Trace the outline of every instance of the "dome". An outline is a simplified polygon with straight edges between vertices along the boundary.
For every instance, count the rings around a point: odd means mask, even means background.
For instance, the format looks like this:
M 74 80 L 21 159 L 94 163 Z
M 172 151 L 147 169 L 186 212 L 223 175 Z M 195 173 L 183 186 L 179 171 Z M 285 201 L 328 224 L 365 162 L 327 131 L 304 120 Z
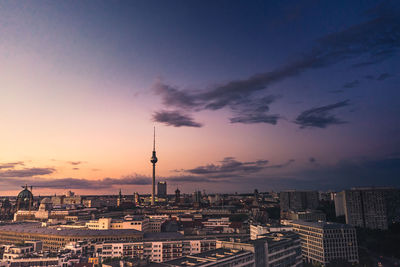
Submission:
M 18 195 L 17 198 L 20 199 L 24 200 L 27 199 L 27 200 L 29 199 L 33 199 L 33 195 L 27 188 L 27 187 L 21 191 Z

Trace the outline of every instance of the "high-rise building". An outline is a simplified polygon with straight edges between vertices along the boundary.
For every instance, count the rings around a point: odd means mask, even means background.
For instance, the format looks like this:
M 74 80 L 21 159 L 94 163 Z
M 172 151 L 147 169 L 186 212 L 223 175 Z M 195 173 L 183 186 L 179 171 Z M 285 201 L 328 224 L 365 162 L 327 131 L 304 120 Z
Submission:
M 288 191 L 284 191 L 280 192 L 280 203 L 281 211 L 290 211 L 288 210 L 296 211 L 300 211 L 310 209 L 316 209 L 319 204 L 319 195 L 317 191 L 304 191 L 290 190 Z
M 324 222 L 317 222 L 295 221 L 290 224 L 293 226 L 293 231 L 298 233 L 300 237 L 302 254 L 304 260 L 310 263 L 320 264 L 324 266 L 335 260 L 343 260 L 352 263 L 358 263 L 358 248 L 357 244 L 356 231 L 354 227 L 349 225 L 336 223 Z
M 400 221 L 400 190 L 393 188 L 351 188 L 353 189 L 343 191 L 344 197 L 343 202 L 346 219 L 346 223 L 355 226 L 372 229 L 388 229 L 388 227 L 391 223 Z
M 176 204 L 180 203 L 180 190 L 177 188 L 175 191 L 175 202 Z
M 166 198 L 167 196 L 167 183 L 164 181 L 159 181 L 157 185 L 157 196 L 161 198 Z
M 334 193 L 333 196 L 335 208 L 335 212 L 336 216 L 337 217 L 345 215 L 344 198 L 344 192 L 336 192 L 338 193 Z
M 153 148 L 151 160 L 150 160 L 152 164 L 152 188 L 151 201 L 151 205 L 154 205 L 155 203 L 155 166 L 158 161 L 158 158 L 156 157 L 155 144 L 155 129 L 154 127 L 153 144 Z

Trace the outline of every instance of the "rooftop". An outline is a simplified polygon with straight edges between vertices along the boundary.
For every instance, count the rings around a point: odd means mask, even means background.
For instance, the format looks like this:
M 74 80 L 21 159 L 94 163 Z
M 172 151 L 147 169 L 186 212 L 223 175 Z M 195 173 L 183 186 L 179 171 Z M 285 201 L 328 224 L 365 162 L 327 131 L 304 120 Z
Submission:
M 49 235 L 53 235 L 76 236 L 76 235 L 83 236 L 95 236 L 116 235 L 139 234 L 142 234 L 142 232 L 136 230 L 130 229 L 119 229 L 99 230 L 83 229 L 61 228 L 56 228 L 42 227 L 40 223 L 33 223 L 24 222 L 20 223 L 13 223 L 0 225 L 0 232 L 7 231 L 11 232 L 26 233 L 33 233 Z
M 306 226 L 317 228 L 326 229 L 331 229 L 346 228 L 350 229 L 355 228 L 352 226 L 347 224 L 343 224 L 331 222 L 323 222 L 321 221 L 317 222 L 313 222 L 298 220 L 296 220 L 292 222 L 292 224 L 296 224 Z
M 248 254 L 252 253 L 247 251 L 241 250 L 234 250 L 228 249 L 221 248 L 213 250 L 192 255 L 169 261 L 162 263 L 168 266 L 198 266 L 207 265 L 210 263 L 215 262 L 219 260 L 223 260 L 235 256 Z

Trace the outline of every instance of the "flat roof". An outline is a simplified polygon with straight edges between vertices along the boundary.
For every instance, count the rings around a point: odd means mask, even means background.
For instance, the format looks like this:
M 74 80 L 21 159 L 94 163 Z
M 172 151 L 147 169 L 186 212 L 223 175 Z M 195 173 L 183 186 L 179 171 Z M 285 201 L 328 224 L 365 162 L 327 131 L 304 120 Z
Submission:
M 251 253 L 252 252 L 241 250 L 229 249 L 221 248 L 220 248 L 192 255 L 169 261 L 164 262 L 162 263 L 168 266 L 200 266 L 204 264 L 208 264 L 219 260 L 223 260 L 228 258 L 234 256 L 242 255 Z
M 331 222 L 312 222 L 299 220 L 295 220 L 291 223 L 296 224 L 317 228 L 326 229 L 335 229 L 346 228 L 350 229 L 355 228 L 352 226 L 347 224 L 343 224 Z
M 142 232 L 137 230 L 129 229 L 115 229 L 101 230 L 83 229 L 65 228 L 59 227 L 61 228 L 56 228 L 42 227 L 40 223 L 36 223 L 23 222 L 19 223 L 13 223 L 0 225 L 0 232 L 5 231 L 9 232 L 28 233 L 32 233 L 48 235 L 53 235 L 76 236 L 95 236 L 116 235 L 118 236 L 123 235 L 138 234 L 142 234 Z

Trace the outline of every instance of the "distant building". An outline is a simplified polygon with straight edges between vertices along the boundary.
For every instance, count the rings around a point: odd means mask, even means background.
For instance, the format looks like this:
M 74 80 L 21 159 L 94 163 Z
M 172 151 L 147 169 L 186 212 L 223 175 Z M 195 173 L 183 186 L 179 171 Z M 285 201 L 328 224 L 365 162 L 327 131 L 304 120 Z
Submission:
M 42 241 L 44 250 L 56 251 L 63 247 L 70 242 L 83 241 L 85 240 L 94 242 L 123 240 L 130 241 L 143 239 L 143 233 L 132 229 L 122 230 L 117 229 L 98 231 L 99 230 L 79 229 L 69 229 L 58 227 L 59 228 L 42 227 L 40 223 L 12 223 L 10 224 L 6 224 L 0 225 L 0 243 L 5 244 L 13 244 L 31 240 L 33 239 Z
M 175 203 L 178 204 L 179 204 L 181 199 L 180 196 L 180 190 L 177 188 L 175 191 Z
M 230 249 L 238 251 L 250 251 L 254 256 L 254 263 L 250 265 L 245 264 L 241 265 L 232 265 L 234 266 L 252 266 L 261 267 L 265 266 L 272 267 L 279 267 L 283 266 L 298 267 L 303 266 L 300 239 L 298 235 L 293 232 L 281 232 L 279 233 L 270 233 L 263 238 L 246 242 L 224 241 L 217 241 L 216 247 L 219 248 Z
M 313 210 L 317 208 L 319 204 L 319 193 L 316 191 L 304 191 L 291 190 L 285 191 L 280 192 L 280 203 L 281 211 L 287 211 L 291 210 L 296 211 L 303 211 L 308 209 Z
M 400 221 L 400 190 L 392 188 L 355 188 L 353 189 L 344 191 L 344 203 L 346 222 L 348 224 L 365 228 L 374 229 L 388 229 L 388 226 L 392 223 Z
M 356 232 L 355 228 L 352 226 L 344 224 L 325 222 L 315 222 L 295 221 L 291 223 L 294 231 L 298 233 L 301 239 L 301 245 L 302 255 L 305 261 L 312 263 L 320 264 L 324 266 L 334 260 L 344 260 L 350 263 L 358 263 L 358 250 Z
M 322 211 L 316 210 L 309 210 L 305 211 L 289 211 L 283 212 L 283 214 L 282 218 L 290 220 L 295 220 L 314 221 L 326 221 L 326 215 Z
M 33 203 L 33 195 L 30 190 L 29 191 L 27 184 L 22 191 L 18 194 L 17 199 L 17 210 L 25 210 L 29 211 L 32 209 Z
M 254 240 L 262 238 L 271 233 L 278 232 L 282 232 L 293 231 L 293 229 L 291 226 L 281 225 L 275 226 L 256 224 L 251 224 L 250 227 L 250 239 L 253 240 Z
M 344 192 L 336 192 L 338 193 L 334 193 L 333 196 L 335 208 L 335 213 L 336 217 L 343 216 L 345 215 L 344 195 Z
M 167 183 L 164 181 L 159 181 L 157 185 L 157 196 L 160 198 L 166 198 L 167 196 Z

